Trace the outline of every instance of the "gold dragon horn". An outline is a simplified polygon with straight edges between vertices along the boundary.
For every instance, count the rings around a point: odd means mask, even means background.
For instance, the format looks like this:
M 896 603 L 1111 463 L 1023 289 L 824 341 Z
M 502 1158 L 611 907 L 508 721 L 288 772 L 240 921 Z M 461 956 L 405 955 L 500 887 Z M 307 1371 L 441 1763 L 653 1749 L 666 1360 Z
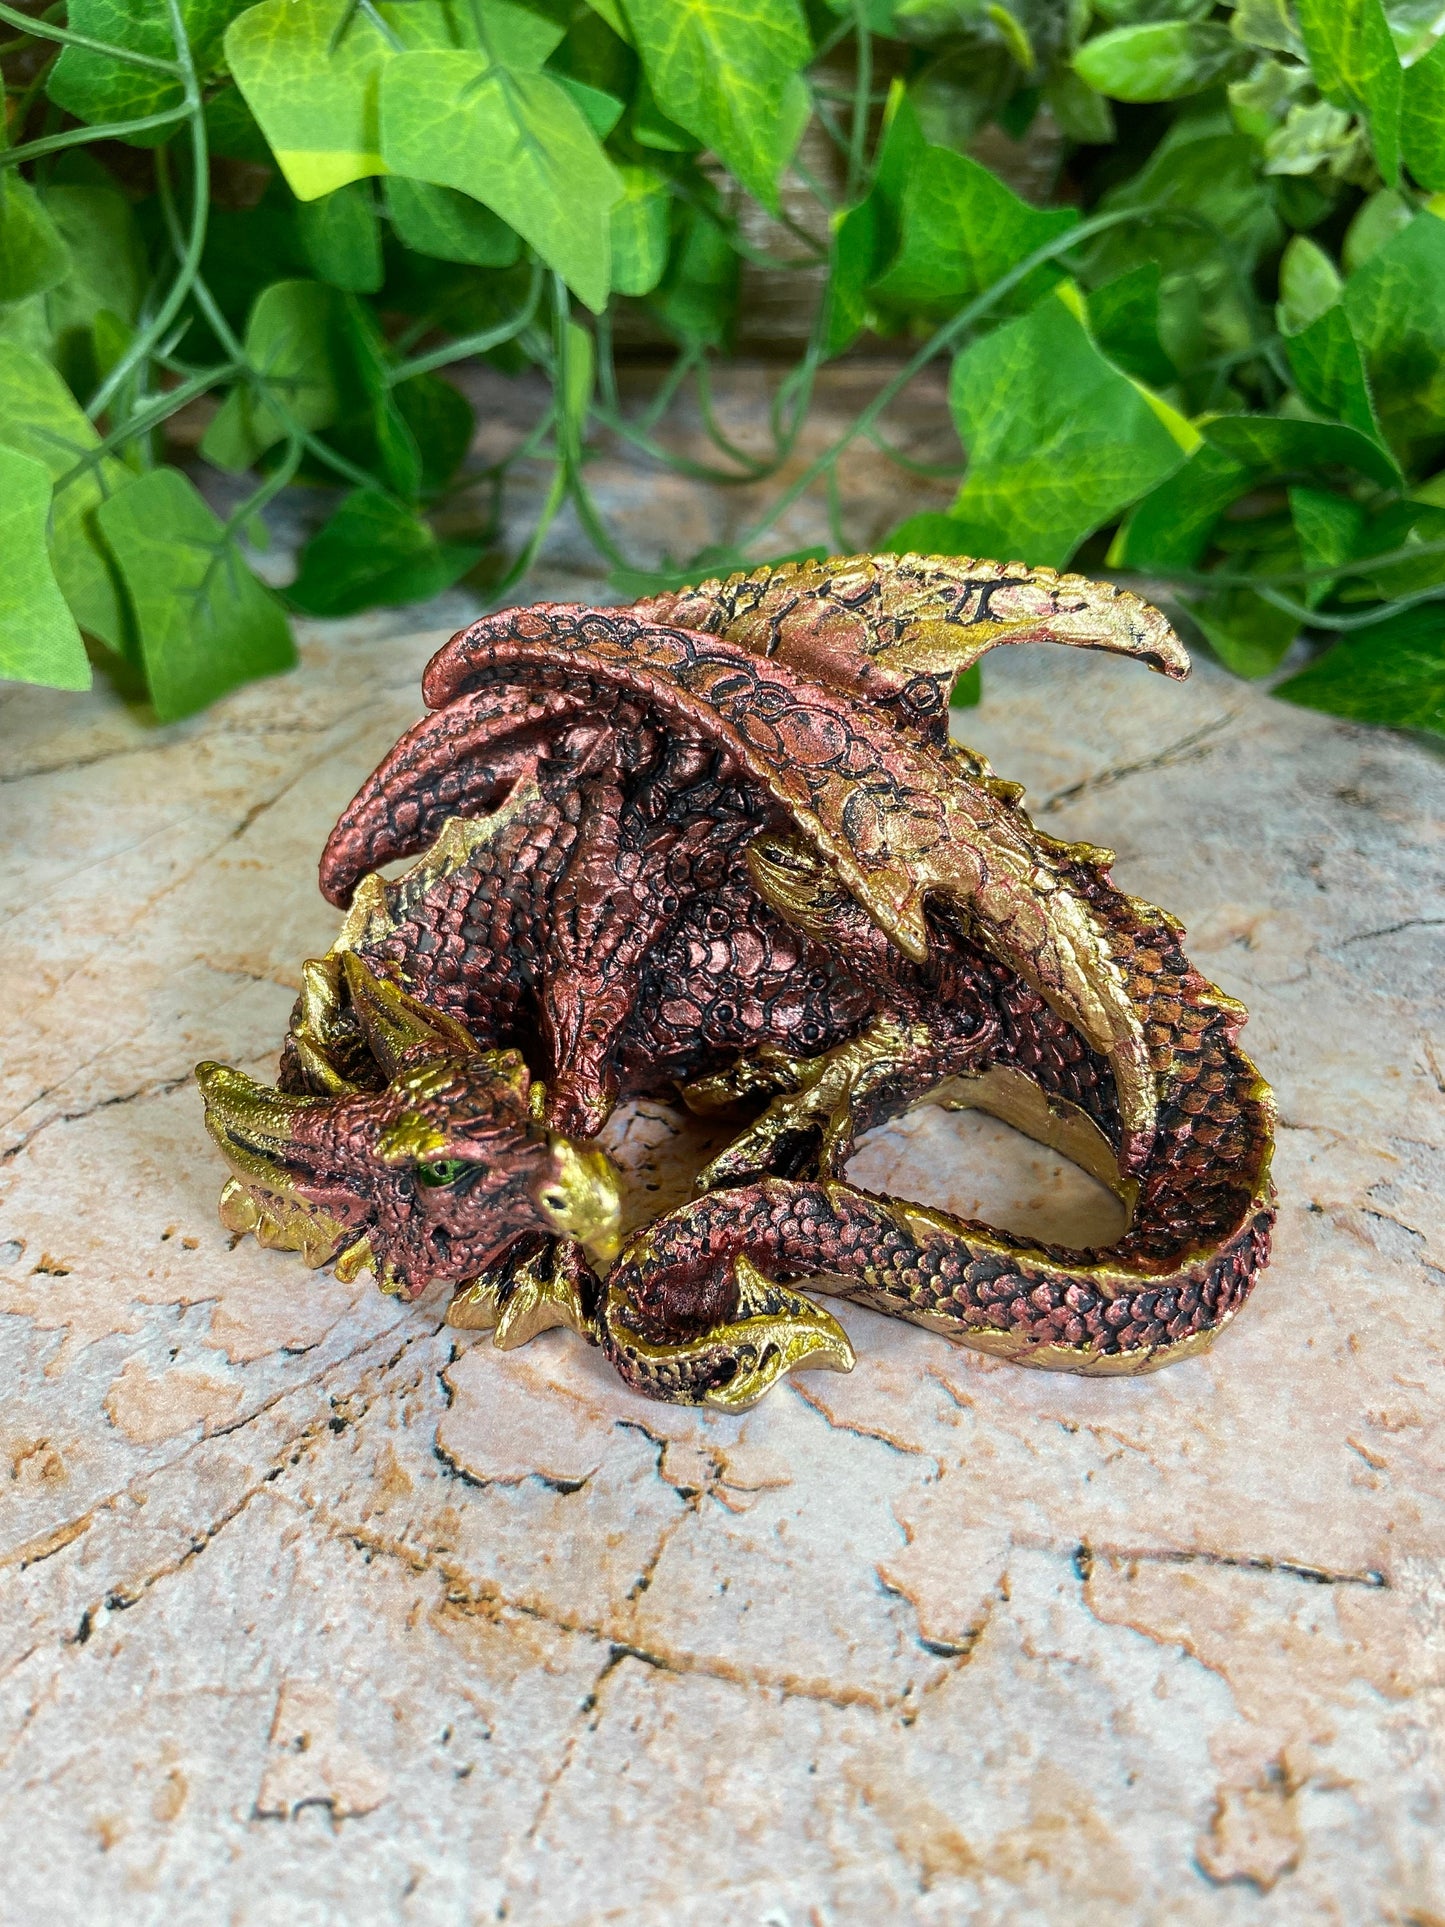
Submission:
M 476 1055 L 479 1045 L 462 1023 L 419 1002 L 390 980 L 373 972 L 355 951 L 341 952 L 341 967 L 352 1006 L 372 1054 L 388 1079 L 393 1078 L 408 1055 L 421 1051 L 452 1057 Z

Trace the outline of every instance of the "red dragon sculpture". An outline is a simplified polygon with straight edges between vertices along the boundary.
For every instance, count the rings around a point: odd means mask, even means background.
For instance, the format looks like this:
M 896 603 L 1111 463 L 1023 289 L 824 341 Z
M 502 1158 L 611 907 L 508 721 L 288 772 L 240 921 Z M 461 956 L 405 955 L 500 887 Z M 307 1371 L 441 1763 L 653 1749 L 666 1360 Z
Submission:
M 1188 964 L 1174 919 L 1113 887 L 1110 852 L 1046 836 L 982 759 L 948 739 L 948 694 L 957 675 L 998 643 L 1049 640 L 1132 655 L 1173 677 L 1189 662 L 1163 615 L 1124 591 L 1016 564 L 886 555 L 775 566 L 617 610 L 546 605 L 488 616 L 447 642 L 424 673 L 428 716 L 400 740 L 344 812 L 321 857 L 322 891 L 349 911 L 331 953 L 306 964 L 275 1090 L 215 1063 L 198 1067 L 210 1131 L 234 1172 L 221 1197 L 224 1222 L 349 1276 L 370 1264 L 385 1289 L 414 1296 L 435 1278 L 455 1285 L 450 1322 L 492 1328 L 502 1346 L 563 1323 L 600 1345 L 629 1386 L 655 1397 L 741 1410 L 795 1365 L 852 1366 L 842 1327 L 794 1285 L 803 1279 L 1023 1364 L 1092 1373 L 1146 1371 L 1203 1349 L 1239 1308 L 1269 1253 L 1273 1100 L 1236 1040 L 1246 1013 Z M 920 1101 L 991 1110 L 1109 1183 L 1129 1209 L 1128 1230 L 1108 1249 L 1067 1250 L 858 1188 L 844 1174 L 858 1134 Z M 620 1100 L 678 1093 L 692 1109 L 751 1119 L 699 1175 L 695 1199 L 620 1243 L 617 1177 L 593 1141 Z M 392 882 L 382 866 L 418 859 Z

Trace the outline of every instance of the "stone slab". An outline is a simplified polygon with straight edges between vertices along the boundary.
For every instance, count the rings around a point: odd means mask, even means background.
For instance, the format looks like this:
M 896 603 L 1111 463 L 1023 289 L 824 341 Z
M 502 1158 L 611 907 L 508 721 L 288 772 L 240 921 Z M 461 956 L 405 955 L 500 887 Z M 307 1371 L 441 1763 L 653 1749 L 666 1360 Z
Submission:
M 319 842 L 356 783 L 417 713 L 419 669 L 456 609 L 422 635 L 380 617 L 306 630 L 301 669 L 168 730 L 147 729 L 110 697 L 0 691 L 0 1157 L 0 1803 L 6 1839 L 1 1917 L 19 1922 L 684 1923 L 686 1927 L 1138 1921 L 1248 1927 L 1445 1919 L 1445 1040 L 1441 1024 L 1441 762 L 1425 745 L 1290 709 L 1204 665 L 1180 688 L 1116 661 L 1031 650 L 991 658 L 985 707 L 959 721 L 1004 774 L 1025 781 L 1048 829 L 1115 846 L 1124 885 L 1183 916 L 1195 958 L 1253 1012 L 1246 1039 L 1281 1098 L 1279 1252 L 1250 1306 L 1212 1354 L 1140 1382 L 1037 1377 L 847 1306 L 857 1371 L 798 1377 L 740 1420 L 655 1406 L 625 1393 L 596 1354 L 559 1332 L 510 1355 L 442 1326 L 438 1301 L 406 1308 L 225 1236 L 190 1066 L 207 1055 L 268 1069 L 306 956 L 325 950 L 337 920 L 313 887 Z M 864 1145 L 866 1179 L 1058 1238 L 1108 1235 L 1110 1204 L 1089 1180 L 990 1121 L 922 1112 Z M 639 1194 L 661 1199 L 682 1152 L 656 1106 L 626 1131 Z M 538 593 L 596 595 L 596 582 L 555 572 Z

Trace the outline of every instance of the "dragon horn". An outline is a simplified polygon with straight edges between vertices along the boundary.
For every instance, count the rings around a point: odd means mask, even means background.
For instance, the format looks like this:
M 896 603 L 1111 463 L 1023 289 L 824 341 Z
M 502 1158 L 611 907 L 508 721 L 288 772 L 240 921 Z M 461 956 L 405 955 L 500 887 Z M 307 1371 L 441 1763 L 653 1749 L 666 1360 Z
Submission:
M 302 1117 L 328 1107 L 331 1099 L 290 1094 L 262 1085 L 230 1066 L 204 1061 L 194 1072 L 204 1100 L 206 1129 L 236 1175 L 285 1197 L 293 1195 L 297 1170 L 297 1126 Z
M 356 952 L 341 952 L 341 968 L 353 1009 L 373 1056 L 388 1079 L 393 1079 L 405 1058 L 420 1051 L 451 1057 L 473 1055 L 480 1049 L 470 1032 L 456 1020 L 417 1001 L 388 979 L 372 972 Z

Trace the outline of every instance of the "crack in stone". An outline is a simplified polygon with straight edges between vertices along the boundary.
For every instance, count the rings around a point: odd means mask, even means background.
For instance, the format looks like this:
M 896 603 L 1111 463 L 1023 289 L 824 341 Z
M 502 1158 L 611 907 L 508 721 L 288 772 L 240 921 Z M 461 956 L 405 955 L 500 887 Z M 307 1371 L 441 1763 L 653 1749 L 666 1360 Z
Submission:
M 1359 932 L 1340 940 L 1334 947 L 1343 948 L 1418 928 L 1434 928 L 1445 927 L 1445 918 L 1431 917 L 1413 917 L 1393 924 Z
M 821 1702 L 844 1711 L 858 1706 L 880 1714 L 894 1712 L 903 1703 L 865 1687 L 734 1665 L 720 1658 L 638 1645 L 621 1628 L 569 1612 L 546 1601 L 509 1596 L 494 1582 L 471 1575 L 463 1565 L 434 1551 L 337 1517 L 325 1505 L 297 1498 L 290 1501 L 305 1510 L 324 1532 L 364 1554 L 395 1559 L 416 1574 L 432 1573 L 446 1582 L 445 1602 L 456 1611 L 479 1613 L 493 1624 L 509 1611 L 563 1633 L 622 1648 L 625 1655 L 680 1678 L 692 1675 L 719 1680 L 744 1690 Z
M 1198 760 L 1211 754 L 1220 746 L 1211 740 L 1236 722 L 1243 713 L 1243 705 L 1231 710 L 1192 731 L 1148 757 L 1109 767 L 1052 793 L 1033 809 L 1032 814 L 1038 816 L 1049 814 L 1094 791 L 1112 786 L 1137 774 L 1153 772 L 1183 761 Z
M 1264 1555 L 1233 1555 L 1202 1549 L 1138 1549 L 1080 1543 L 1073 1555 L 1074 1570 L 1085 1583 L 1092 1575 L 1095 1559 L 1102 1556 L 1117 1564 L 1198 1564 L 1270 1575 L 1279 1574 L 1317 1585 L 1349 1585 L 1388 1590 L 1390 1585 L 1384 1573 L 1372 1568 L 1343 1573 L 1300 1561 L 1277 1559 Z
M 169 1095 L 192 1081 L 193 1072 L 189 1071 L 169 1079 L 154 1080 L 129 1092 L 112 1095 L 74 1112 L 57 1112 L 39 1122 L 13 1144 L 0 1152 L 0 1165 L 8 1164 L 41 1135 L 55 1126 L 84 1120 L 105 1109 L 123 1106 L 142 1099 Z M 31 1103 L 38 1102 L 49 1093 L 41 1092 Z
M 824 1420 L 831 1429 L 883 1445 L 895 1453 L 904 1456 L 916 1456 L 929 1460 L 941 1473 L 941 1465 L 935 1456 L 922 1447 L 902 1439 L 878 1427 L 871 1427 L 861 1423 L 836 1418 L 804 1384 L 790 1379 L 789 1389 Z

